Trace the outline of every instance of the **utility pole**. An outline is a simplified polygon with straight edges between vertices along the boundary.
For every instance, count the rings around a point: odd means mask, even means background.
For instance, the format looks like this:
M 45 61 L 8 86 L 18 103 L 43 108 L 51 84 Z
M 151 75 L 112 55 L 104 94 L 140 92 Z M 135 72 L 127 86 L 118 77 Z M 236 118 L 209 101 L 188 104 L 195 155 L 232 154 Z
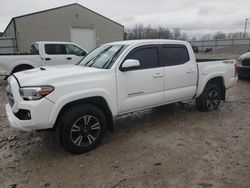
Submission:
M 245 21 L 244 33 L 243 38 L 246 38 L 246 32 L 248 19 L 247 17 Z

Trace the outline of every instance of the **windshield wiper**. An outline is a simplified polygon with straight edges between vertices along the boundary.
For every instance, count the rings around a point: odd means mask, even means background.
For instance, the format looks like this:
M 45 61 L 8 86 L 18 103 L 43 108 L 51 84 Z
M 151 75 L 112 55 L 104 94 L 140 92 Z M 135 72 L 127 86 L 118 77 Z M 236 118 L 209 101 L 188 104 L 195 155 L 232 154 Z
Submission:
M 111 48 L 113 47 L 111 46 L 107 48 L 101 52 L 95 57 L 88 61 L 84 66 L 87 66 L 88 65 L 88 67 L 92 67 L 93 65 L 99 57 Z M 88 64 L 92 61 L 93 61 L 93 63 L 89 65 Z
M 103 69 L 107 69 L 105 68 L 109 67 L 110 64 L 114 61 L 115 57 L 119 54 L 122 49 L 123 49 L 124 45 L 122 45 L 113 56 L 111 60 L 109 59 L 102 67 Z

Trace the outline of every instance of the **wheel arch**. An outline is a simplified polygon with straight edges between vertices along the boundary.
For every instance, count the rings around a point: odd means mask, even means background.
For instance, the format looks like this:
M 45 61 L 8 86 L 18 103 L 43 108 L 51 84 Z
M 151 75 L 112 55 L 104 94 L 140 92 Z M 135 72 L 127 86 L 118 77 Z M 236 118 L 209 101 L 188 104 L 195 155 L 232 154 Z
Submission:
M 33 69 L 34 67 L 32 65 L 24 63 L 25 64 L 21 64 L 16 66 L 12 69 L 11 74 L 16 73 L 14 72 L 19 72 L 17 71 L 23 68 L 27 68 L 27 71 L 29 69 Z
M 93 96 L 95 97 L 90 97 L 73 101 L 70 102 L 64 105 L 60 110 L 58 114 L 53 128 L 56 129 L 56 126 L 58 126 L 58 121 L 59 123 L 60 119 L 65 111 L 71 107 L 78 104 L 90 104 L 94 105 L 100 109 L 104 114 L 107 119 L 107 129 L 112 132 L 113 132 L 113 124 L 114 124 L 113 120 L 113 116 L 111 111 L 107 102 L 103 97 L 99 96 Z
M 204 90 L 208 83 L 209 84 L 215 84 L 219 86 L 221 90 L 222 94 L 221 98 L 224 102 L 225 101 L 226 95 L 225 82 L 223 77 L 221 76 L 216 76 L 218 77 L 211 78 L 208 80 L 205 86 L 202 91 Z

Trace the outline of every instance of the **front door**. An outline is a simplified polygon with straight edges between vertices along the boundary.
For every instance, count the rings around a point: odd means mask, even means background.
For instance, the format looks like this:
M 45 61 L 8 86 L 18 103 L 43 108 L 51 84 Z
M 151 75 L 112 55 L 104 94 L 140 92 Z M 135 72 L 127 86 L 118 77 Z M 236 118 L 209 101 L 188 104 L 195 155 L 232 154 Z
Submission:
M 66 52 L 65 45 L 63 44 L 45 44 L 45 54 L 43 58 L 44 64 L 44 65 L 48 66 L 53 65 L 58 65 L 65 64 L 66 62 Z
M 139 47 L 130 52 L 125 59 L 135 59 L 139 61 L 141 65 L 139 69 L 131 70 L 124 72 L 117 70 L 117 76 L 118 98 L 118 114 L 120 114 L 132 111 L 150 107 L 156 106 L 164 102 L 164 68 L 159 67 L 159 58 L 158 47 L 155 45 L 151 45 L 147 46 Z
M 77 46 L 72 44 L 65 44 L 66 51 L 66 55 L 67 54 L 65 58 L 66 58 L 66 64 L 76 64 L 80 62 L 87 54 L 86 52 Z

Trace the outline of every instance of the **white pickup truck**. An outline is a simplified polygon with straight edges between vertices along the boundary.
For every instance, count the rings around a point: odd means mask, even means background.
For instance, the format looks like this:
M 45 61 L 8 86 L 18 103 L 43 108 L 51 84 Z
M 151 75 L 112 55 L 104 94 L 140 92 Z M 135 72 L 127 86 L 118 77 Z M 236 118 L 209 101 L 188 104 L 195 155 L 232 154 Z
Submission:
M 69 64 L 73 64 L 77 63 L 87 54 L 85 50 L 73 43 L 65 42 L 36 42 L 31 45 L 31 53 L 4 54 L 0 54 L 0 76 L 8 76 L 13 73 L 22 71 L 45 65 L 52 65 Z
M 128 113 L 144 109 L 191 99 L 196 99 L 198 109 L 202 111 L 211 111 L 216 110 L 219 105 L 221 100 L 225 100 L 226 89 L 233 86 L 237 79 L 237 73 L 235 67 L 235 61 L 231 60 L 197 63 L 192 48 L 189 43 L 184 41 L 164 40 L 139 40 L 137 41 L 124 41 L 105 44 L 99 47 L 90 53 L 77 65 L 58 66 L 50 67 L 46 66 L 13 74 L 8 79 L 8 84 L 6 89 L 9 102 L 6 106 L 7 116 L 11 126 L 25 131 L 33 130 L 52 129 L 56 131 L 59 139 L 63 147 L 67 150 L 74 153 L 83 153 L 89 151 L 98 146 L 103 139 L 106 129 L 113 130 L 113 118 Z

